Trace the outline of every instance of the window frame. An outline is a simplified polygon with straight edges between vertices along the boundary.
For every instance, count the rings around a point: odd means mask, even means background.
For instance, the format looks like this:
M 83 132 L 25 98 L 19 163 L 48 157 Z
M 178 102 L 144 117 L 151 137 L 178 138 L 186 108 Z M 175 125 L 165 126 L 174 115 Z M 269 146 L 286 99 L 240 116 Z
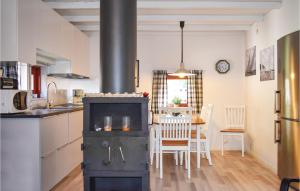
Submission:
M 182 77 L 177 76 L 169 75 L 171 73 L 168 73 L 167 76 L 167 81 L 170 80 L 186 80 L 187 82 L 188 78 L 187 76 L 180 78 Z M 188 107 L 188 93 L 187 91 L 186 96 L 187 103 L 183 103 L 178 106 L 181 107 Z M 188 87 L 187 88 L 188 90 Z

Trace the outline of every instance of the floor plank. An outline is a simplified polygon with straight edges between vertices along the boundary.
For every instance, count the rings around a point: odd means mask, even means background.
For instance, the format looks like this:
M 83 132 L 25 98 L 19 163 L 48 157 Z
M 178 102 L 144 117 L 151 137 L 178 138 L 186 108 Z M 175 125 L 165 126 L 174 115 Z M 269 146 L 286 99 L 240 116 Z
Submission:
M 180 190 L 189 191 L 278 191 L 280 182 L 277 176 L 272 172 L 261 165 L 252 157 L 248 155 L 242 158 L 240 152 L 226 152 L 224 156 L 221 156 L 219 152 L 212 152 L 213 166 L 208 166 L 208 163 L 206 159 L 201 159 L 201 168 L 196 170 L 196 158 L 195 154 L 192 154 L 192 160 L 191 165 L 192 169 L 191 174 L 191 180 L 187 179 L 186 171 L 183 166 L 176 166 L 172 155 L 168 154 L 164 154 L 164 178 L 162 181 L 159 177 L 159 170 L 155 168 L 155 165 L 151 167 L 150 171 L 151 175 L 150 185 L 151 187 L 151 191 L 182 191 Z M 55 187 L 51 191 L 83 191 L 83 182 L 82 173 L 79 167 L 78 167 L 73 171 Z

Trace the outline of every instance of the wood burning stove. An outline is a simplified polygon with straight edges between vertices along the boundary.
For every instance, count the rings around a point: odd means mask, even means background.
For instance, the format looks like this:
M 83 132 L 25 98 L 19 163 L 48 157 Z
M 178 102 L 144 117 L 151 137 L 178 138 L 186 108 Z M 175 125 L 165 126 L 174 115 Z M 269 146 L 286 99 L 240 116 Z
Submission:
M 83 99 L 84 105 L 84 120 L 83 143 L 82 147 L 84 159 L 82 164 L 84 179 L 84 191 L 145 191 L 149 190 L 149 158 L 148 149 L 149 145 L 148 118 L 148 98 L 138 97 L 87 97 Z

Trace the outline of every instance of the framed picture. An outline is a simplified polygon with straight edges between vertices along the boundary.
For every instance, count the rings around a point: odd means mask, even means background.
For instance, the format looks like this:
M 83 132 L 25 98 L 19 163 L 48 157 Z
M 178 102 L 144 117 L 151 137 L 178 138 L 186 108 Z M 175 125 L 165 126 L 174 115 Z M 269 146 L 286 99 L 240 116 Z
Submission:
M 260 51 L 260 81 L 263 81 L 274 80 L 275 76 L 274 61 L 274 45 Z
M 135 83 L 136 87 L 139 87 L 139 80 L 140 82 L 139 76 L 140 78 L 139 73 L 139 60 L 136 60 L 135 67 Z
M 256 46 L 253 47 L 248 49 L 247 48 L 246 55 L 246 67 L 245 76 L 249 76 L 256 75 Z

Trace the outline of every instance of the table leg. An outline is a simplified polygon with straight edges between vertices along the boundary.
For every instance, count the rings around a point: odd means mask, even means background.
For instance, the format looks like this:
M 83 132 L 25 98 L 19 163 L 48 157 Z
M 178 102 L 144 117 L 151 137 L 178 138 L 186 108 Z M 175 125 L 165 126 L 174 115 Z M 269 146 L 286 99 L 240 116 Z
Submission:
M 197 146 L 196 144 L 197 150 L 197 168 L 200 168 L 201 159 L 200 154 L 201 154 L 201 150 L 200 146 L 201 148 L 200 141 L 200 128 L 196 126 L 196 133 L 197 135 L 196 134 L 197 143 L 196 141 Z
M 155 134 L 156 138 L 155 141 L 156 139 L 155 144 L 155 149 L 154 153 L 155 151 L 156 161 L 156 167 L 158 170 L 159 166 L 159 153 L 160 155 L 159 151 L 160 147 L 159 148 L 159 144 L 158 131 L 156 126 L 155 129 Z

